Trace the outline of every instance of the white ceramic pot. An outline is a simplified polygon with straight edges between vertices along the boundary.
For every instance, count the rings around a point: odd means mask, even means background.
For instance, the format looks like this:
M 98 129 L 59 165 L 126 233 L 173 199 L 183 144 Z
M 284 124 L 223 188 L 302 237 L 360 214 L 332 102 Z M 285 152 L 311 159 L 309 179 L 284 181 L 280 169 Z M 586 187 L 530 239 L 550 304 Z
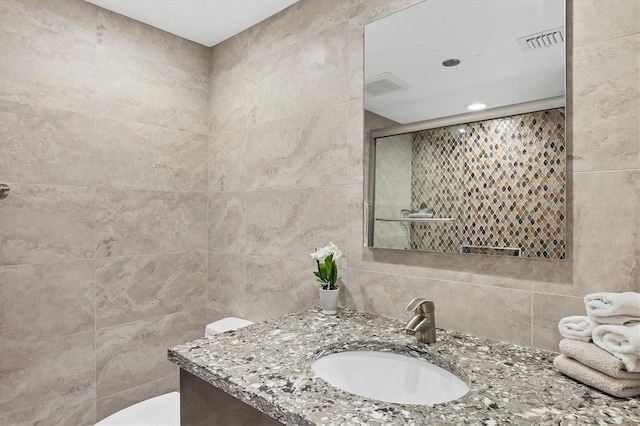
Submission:
M 320 290 L 320 299 L 322 307 L 323 308 L 322 313 L 326 315 L 336 315 L 339 295 L 339 289 L 329 290 L 325 290 L 321 288 Z

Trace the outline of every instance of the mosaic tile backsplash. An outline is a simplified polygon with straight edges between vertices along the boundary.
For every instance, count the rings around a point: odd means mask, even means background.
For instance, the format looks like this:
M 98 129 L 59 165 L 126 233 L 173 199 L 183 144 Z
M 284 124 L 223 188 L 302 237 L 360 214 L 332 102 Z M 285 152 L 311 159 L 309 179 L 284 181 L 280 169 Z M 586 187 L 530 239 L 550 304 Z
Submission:
M 435 218 L 456 218 L 454 223 L 411 223 L 408 242 L 411 249 L 441 252 L 457 252 L 555 259 L 564 259 L 566 255 L 565 227 L 566 221 L 565 188 L 566 174 L 565 123 L 563 110 L 555 109 L 415 132 L 412 139 L 411 208 L 417 209 L 425 206 L 435 210 Z

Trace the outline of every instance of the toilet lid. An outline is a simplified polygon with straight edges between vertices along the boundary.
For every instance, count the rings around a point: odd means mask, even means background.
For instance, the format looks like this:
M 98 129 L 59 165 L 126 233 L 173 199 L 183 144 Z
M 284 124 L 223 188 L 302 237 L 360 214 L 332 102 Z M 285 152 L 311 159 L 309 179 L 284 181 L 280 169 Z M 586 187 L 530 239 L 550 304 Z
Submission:
M 248 326 L 254 323 L 245 319 L 234 317 L 228 317 L 211 323 L 206 326 L 206 335 L 213 335 L 221 333 L 228 331 L 236 330 Z

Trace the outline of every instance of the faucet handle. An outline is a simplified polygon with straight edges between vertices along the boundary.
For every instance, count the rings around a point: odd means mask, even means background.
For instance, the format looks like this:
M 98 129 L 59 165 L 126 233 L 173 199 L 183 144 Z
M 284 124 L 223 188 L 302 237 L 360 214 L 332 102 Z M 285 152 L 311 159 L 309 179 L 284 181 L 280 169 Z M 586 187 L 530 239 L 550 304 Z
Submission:
M 427 301 L 426 299 L 420 298 L 413 298 L 406 307 L 405 310 L 408 311 L 413 311 L 422 303 Z
M 405 309 L 407 311 L 414 311 L 418 314 L 423 314 L 433 313 L 435 309 L 435 306 L 433 302 L 423 298 L 415 298 L 411 300 Z

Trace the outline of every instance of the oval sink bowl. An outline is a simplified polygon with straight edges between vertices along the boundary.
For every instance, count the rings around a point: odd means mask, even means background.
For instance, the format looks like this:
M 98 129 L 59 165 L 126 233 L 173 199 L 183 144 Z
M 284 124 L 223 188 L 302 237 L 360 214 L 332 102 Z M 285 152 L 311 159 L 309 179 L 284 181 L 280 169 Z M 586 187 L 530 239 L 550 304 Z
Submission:
M 312 364 L 312 368 L 317 375 L 332 385 L 350 393 L 364 397 L 386 402 L 405 404 L 434 404 L 455 400 L 465 395 L 470 390 L 465 382 L 447 370 L 420 359 L 394 353 L 371 351 L 351 351 L 328 355 L 318 359 Z

